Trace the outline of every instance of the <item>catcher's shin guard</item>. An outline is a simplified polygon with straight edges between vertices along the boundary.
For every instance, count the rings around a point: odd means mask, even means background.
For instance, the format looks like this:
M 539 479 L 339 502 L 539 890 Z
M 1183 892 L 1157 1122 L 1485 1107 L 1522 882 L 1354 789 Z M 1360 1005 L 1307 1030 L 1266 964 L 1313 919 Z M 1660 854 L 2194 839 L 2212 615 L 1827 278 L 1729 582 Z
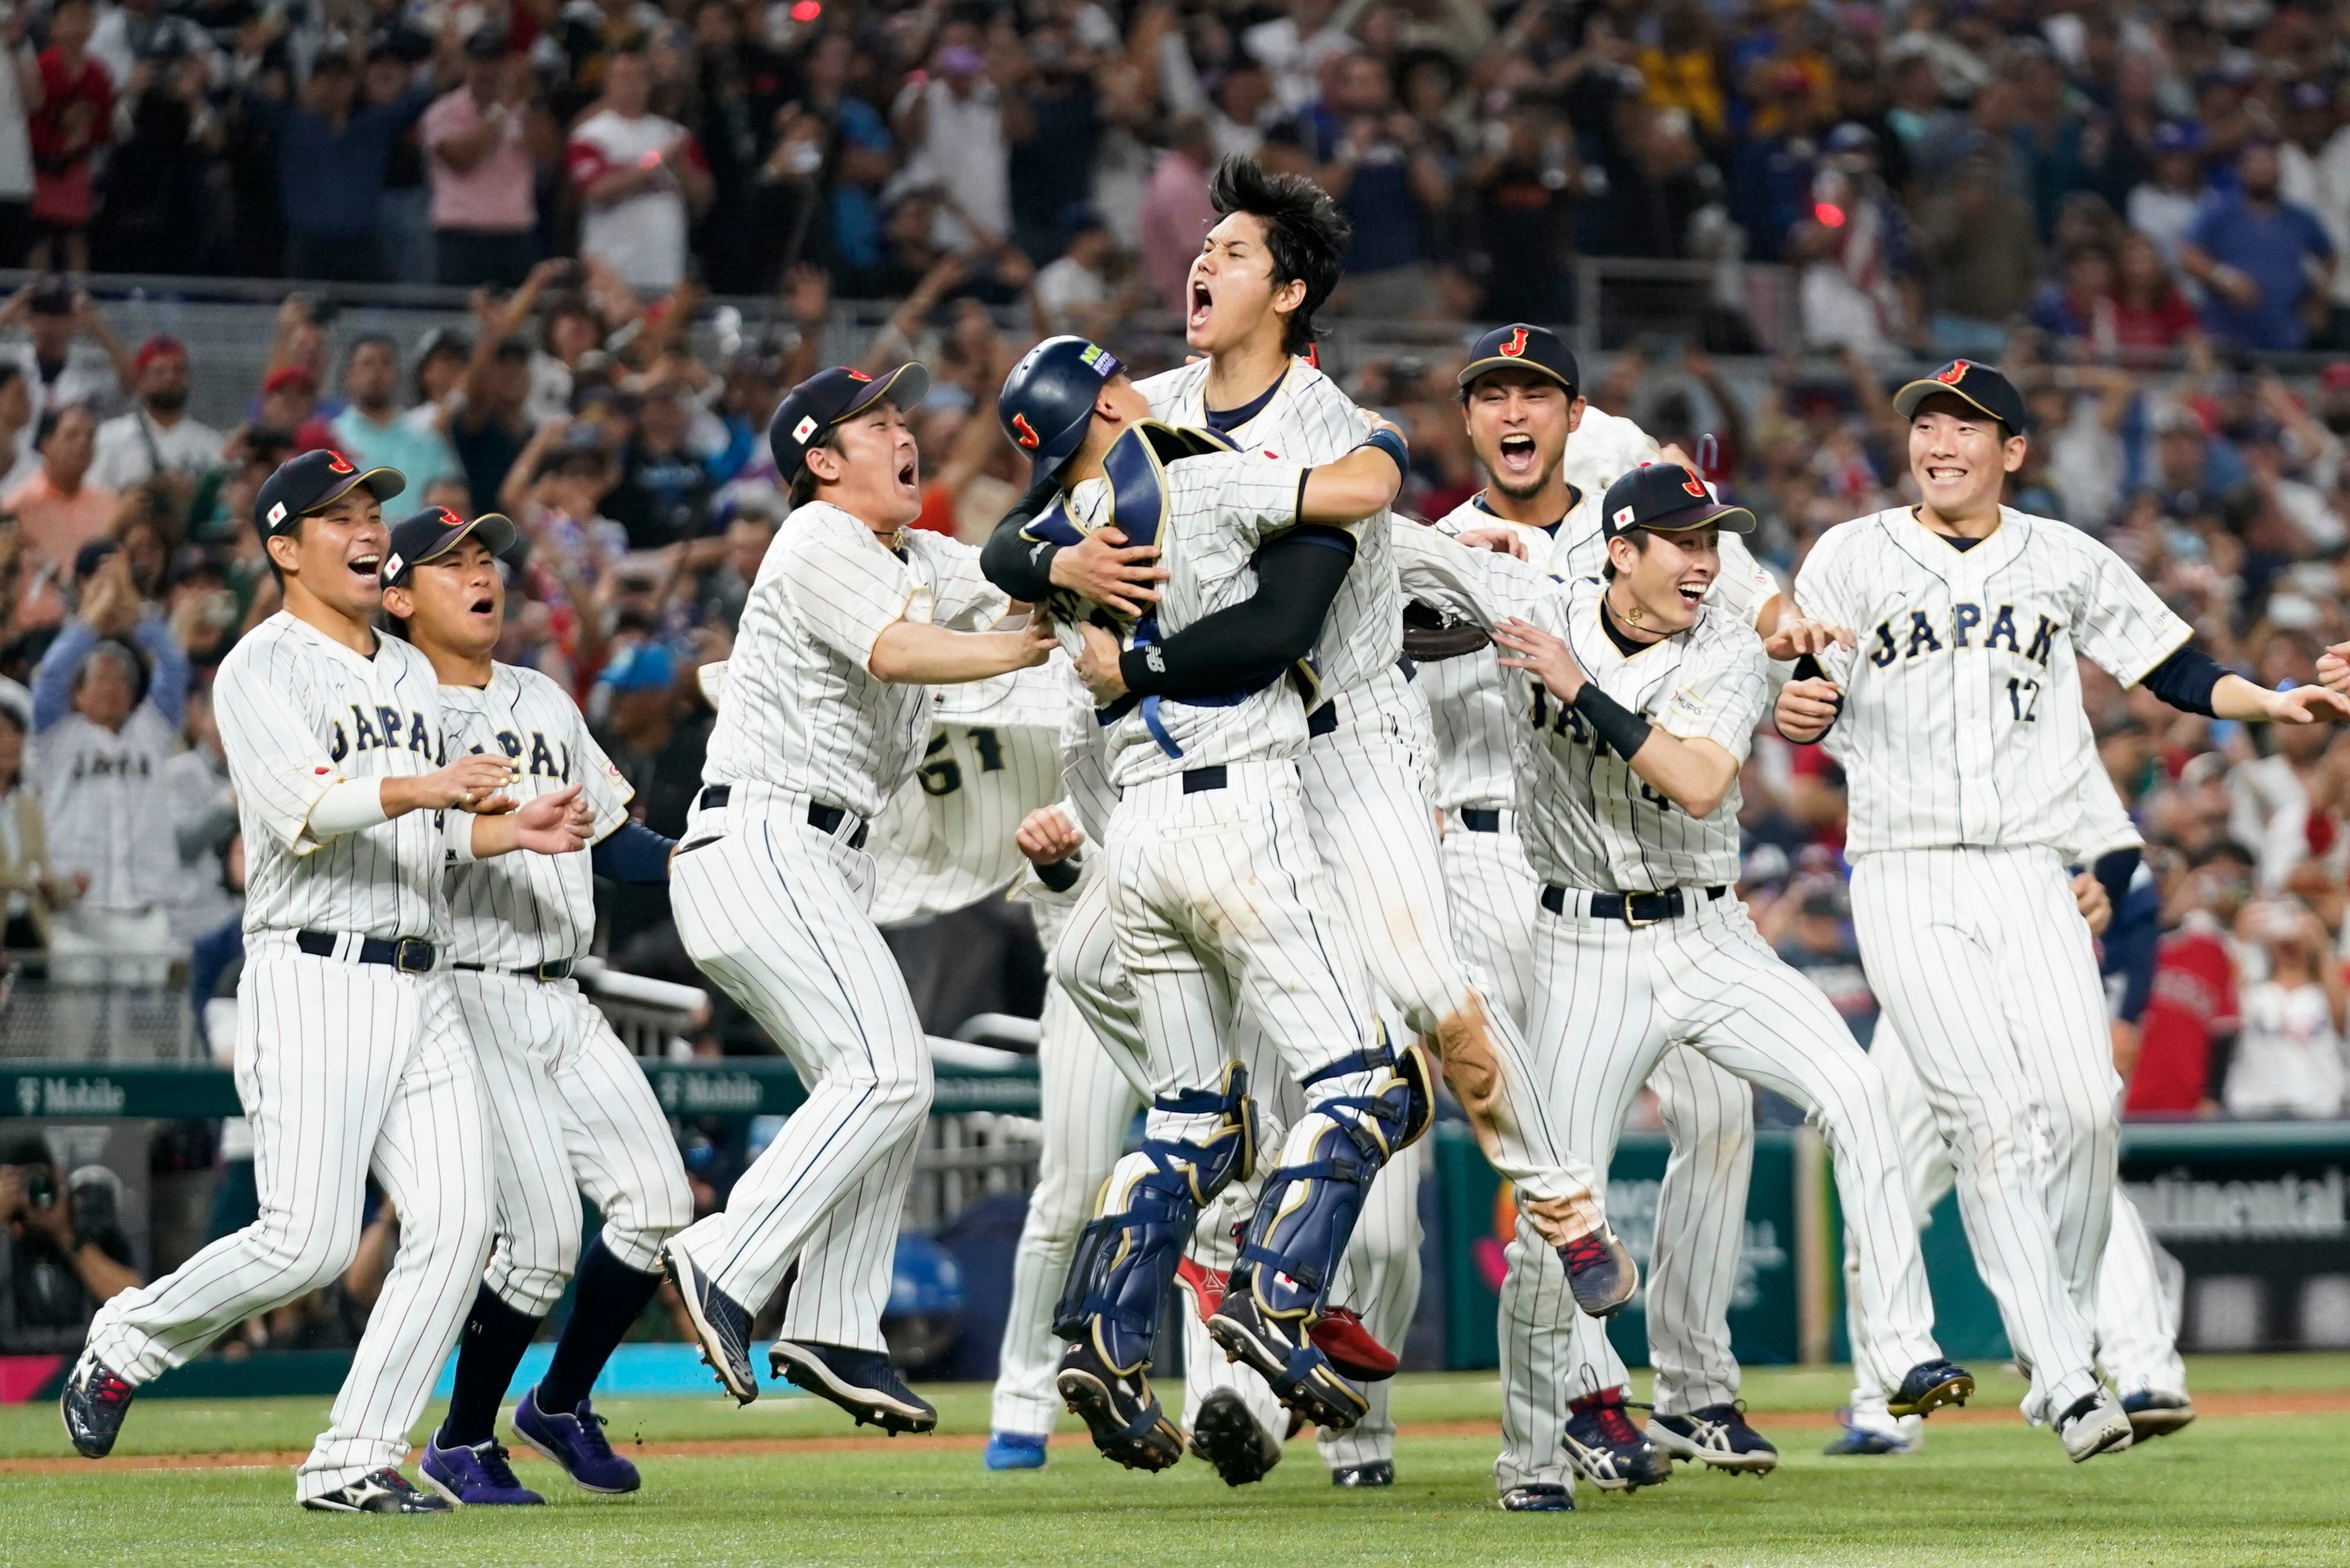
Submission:
M 1337 1374 L 1310 1337 L 1336 1264 L 1345 1251 L 1369 1183 L 1391 1157 L 1424 1135 L 1433 1117 L 1433 1086 L 1424 1059 L 1414 1046 L 1392 1056 L 1383 1048 L 1340 1061 L 1306 1082 L 1306 1089 L 1344 1075 L 1367 1073 L 1373 1080 L 1363 1092 L 1314 1101 L 1291 1134 L 1285 1151 L 1293 1162 L 1273 1171 L 1243 1242 L 1224 1303 L 1208 1326 L 1226 1352 L 1259 1370 L 1288 1408 L 1330 1431 L 1352 1427 L 1367 1407 L 1362 1395 Z
M 1250 1176 L 1254 1165 L 1255 1124 L 1244 1068 L 1229 1064 L 1221 1088 L 1163 1097 L 1152 1108 L 1161 1113 L 1219 1117 L 1214 1131 L 1200 1141 L 1149 1139 L 1121 1161 L 1106 1190 L 1105 1204 L 1123 1203 L 1092 1220 L 1081 1234 L 1052 1324 L 1055 1334 L 1066 1340 L 1090 1339 L 1107 1366 L 1123 1373 L 1148 1366 L 1161 1303 L 1201 1208 L 1233 1180 Z

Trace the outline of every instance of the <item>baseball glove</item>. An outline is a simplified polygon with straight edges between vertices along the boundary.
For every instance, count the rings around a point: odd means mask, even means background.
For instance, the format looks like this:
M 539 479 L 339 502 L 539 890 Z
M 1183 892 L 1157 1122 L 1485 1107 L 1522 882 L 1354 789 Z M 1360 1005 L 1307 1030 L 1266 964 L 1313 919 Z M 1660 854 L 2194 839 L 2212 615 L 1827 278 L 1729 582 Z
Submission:
M 1435 607 L 1416 601 L 1407 603 L 1403 612 L 1403 652 L 1416 662 L 1430 662 L 1464 656 L 1491 647 L 1491 639 L 1485 631 L 1471 620 L 1451 621 Z

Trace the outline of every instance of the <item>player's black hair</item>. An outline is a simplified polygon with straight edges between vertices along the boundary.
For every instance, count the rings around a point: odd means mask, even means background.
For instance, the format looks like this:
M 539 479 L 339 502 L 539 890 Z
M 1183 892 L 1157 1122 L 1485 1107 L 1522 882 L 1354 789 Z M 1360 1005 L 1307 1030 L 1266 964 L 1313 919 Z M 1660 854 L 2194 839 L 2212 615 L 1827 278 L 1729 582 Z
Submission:
M 794 511 L 814 500 L 819 481 L 804 461 L 793 480 L 787 494 L 787 506 Z M 808 451 L 824 450 L 839 455 L 838 426 L 827 428 L 820 439 L 809 444 Z
M 1353 237 L 1351 224 L 1326 191 L 1304 176 L 1269 173 L 1251 157 L 1232 154 L 1221 161 L 1213 176 L 1209 195 L 1217 213 L 1247 213 L 1263 224 L 1270 260 L 1270 282 L 1276 290 L 1294 279 L 1305 285 L 1305 299 L 1284 322 L 1284 350 L 1296 355 L 1309 349 L 1315 336 L 1313 317 L 1339 282 L 1343 260 Z
M 1638 553 L 1644 554 L 1651 536 L 1651 531 L 1644 527 L 1628 528 L 1615 536 L 1628 541 Z M 1603 564 L 1603 581 L 1612 583 L 1619 574 L 1611 558 Z

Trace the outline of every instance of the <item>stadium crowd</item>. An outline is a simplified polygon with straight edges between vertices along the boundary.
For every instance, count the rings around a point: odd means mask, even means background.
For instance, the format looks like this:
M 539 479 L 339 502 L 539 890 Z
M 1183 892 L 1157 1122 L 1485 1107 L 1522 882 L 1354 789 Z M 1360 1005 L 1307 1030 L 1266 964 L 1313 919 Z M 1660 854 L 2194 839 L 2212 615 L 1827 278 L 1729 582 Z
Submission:
M 1352 331 L 1326 368 L 1411 432 L 1410 512 L 1439 516 L 1479 485 L 1451 391 L 1468 321 L 1570 318 L 1577 256 L 1708 262 L 1792 289 L 1798 342 L 1737 286 L 1687 293 L 1684 330 L 1640 336 L 1586 368 L 1590 400 L 1692 452 L 1764 523 L 1756 547 L 1786 581 L 1826 525 L 1908 498 L 1902 431 L 1887 400 L 1906 367 L 1961 352 L 1998 361 L 2026 388 L 2037 428 L 2012 502 L 2098 534 L 2158 586 L 2217 658 L 2266 682 L 2311 680 L 2322 649 L 2350 638 L 2350 269 L 2333 265 L 2350 231 L 2349 11 L 2284 5 L 1571 4 L 1431 0 L 874 7 L 837 0 L 588 0 L 273 7 L 67 0 L 13 13 L 0 81 L 0 265 L 301 278 L 277 313 L 268 365 L 228 430 L 190 416 L 191 391 L 218 373 L 168 336 L 125 343 L 109 325 L 103 276 L 48 275 L 0 306 L 0 880 L 8 953 L 31 972 L 143 981 L 181 963 L 198 999 L 234 991 L 242 855 L 205 686 L 228 647 L 277 607 L 251 514 L 255 487 L 288 453 L 327 444 L 409 476 L 390 514 L 434 504 L 515 519 L 504 659 L 544 669 L 577 691 L 654 829 L 680 833 L 711 724 L 693 672 L 725 654 L 752 576 L 786 513 L 763 434 L 781 391 L 820 363 L 924 358 L 937 380 L 919 412 L 927 525 L 977 539 L 1024 485 L 993 407 L 1005 369 L 1049 330 L 1104 337 L 1142 371 L 1170 364 L 1215 160 L 1241 152 L 1322 180 L 1356 227 L 1336 314 L 1413 332 Z M 2350 743 L 2321 727 L 2271 734 L 2181 713 L 2085 672 L 2105 764 L 2147 836 L 2160 929 L 2150 1002 L 2121 1044 L 2131 1115 L 2350 1115 L 2343 957 L 2350 948 Z M 1745 775 L 1749 895 L 1767 932 L 1866 1033 L 1874 1016 L 1842 886 L 1842 784 L 1825 755 L 1764 736 Z M 465 329 L 356 333 L 332 312 L 333 284 L 442 281 L 473 290 Z M 622 969 L 694 981 L 660 896 L 611 900 L 600 945 Z M 0 1218 L 19 1239 L 56 1231 L 59 1190 L 0 1177 Z M 740 1127 L 685 1127 L 705 1205 L 743 1159 Z M 722 1002 L 699 1052 L 767 1048 Z M 738 331 L 710 309 L 711 294 L 771 297 Z M 852 340 L 838 301 L 877 300 L 887 326 Z M 73 1255 L 91 1290 L 124 1265 L 104 1245 Z

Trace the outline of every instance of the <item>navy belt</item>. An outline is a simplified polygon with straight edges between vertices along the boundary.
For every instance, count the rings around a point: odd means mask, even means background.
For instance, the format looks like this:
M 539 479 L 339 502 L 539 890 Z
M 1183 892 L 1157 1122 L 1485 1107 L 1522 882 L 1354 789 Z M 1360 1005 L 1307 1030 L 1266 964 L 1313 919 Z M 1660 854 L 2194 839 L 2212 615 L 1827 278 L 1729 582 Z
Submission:
M 1185 795 L 1224 789 L 1228 783 L 1228 774 L 1226 766 L 1219 764 L 1188 770 L 1182 774 L 1182 792 Z
M 1307 725 L 1310 737 L 1316 738 L 1334 733 L 1338 726 L 1338 718 L 1334 701 L 1326 701 L 1307 715 Z
M 828 836 L 834 835 L 848 814 L 842 808 L 810 803 L 806 816 L 809 826 Z M 705 786 L 697 798 L 698 808 L 707 810 L 724 809 L 731 801 L 732 788 L 728 784 Z M 867 841 L 868 825 L 861 823 L 848 841 L 850 847 L 862 850 Z
M 575 971 L 573 960 L 544 961 L 538 964 L 499 970 L 494 971 L 547 981 L 562 981 L 570 978 Z M 452 970 L 490 973 L 491 966 L 474 962 L 452 961 Z
M 1483 834 L 1499 834 L 1502 830 L 1501 811 L 1493 808 L 1462 807 L 1455 814 L 1455 817 L 1468 831 Z
M 1639 928 L 1682 917 L 1690 908 L 1683 888 L 1671 888 L 1660 892 L 1611 893 L 1591 893 L 1587 911 L 1592 918 L 1606 920 L 1620 919 L 1629 927 Z M 1565 915 L 1568 889 L 1554 885 L 1545 887 L 1541 896 L 1541 907 L 1554 915 Z M 1726 886 L 1715 885 L 1701 889 L 1708 902 L 1720 899 L 1728 890 Z
M 402 973 L 426 972 L 433 968 L 437 951 L 431 941 L 419 938 L 384 939 L 364 938 L 359 940 L 356 960 L 358 963 L 390 967 Z M 296 933 L 296 947 L 307 955 L 335 959 L 346 939 L 331 932 L 306 929 Z
M 1408 654 L 1399 654 L 1397 662 L 1397 667 L 1407 680 L 1416 680 L 1418 665 Z

